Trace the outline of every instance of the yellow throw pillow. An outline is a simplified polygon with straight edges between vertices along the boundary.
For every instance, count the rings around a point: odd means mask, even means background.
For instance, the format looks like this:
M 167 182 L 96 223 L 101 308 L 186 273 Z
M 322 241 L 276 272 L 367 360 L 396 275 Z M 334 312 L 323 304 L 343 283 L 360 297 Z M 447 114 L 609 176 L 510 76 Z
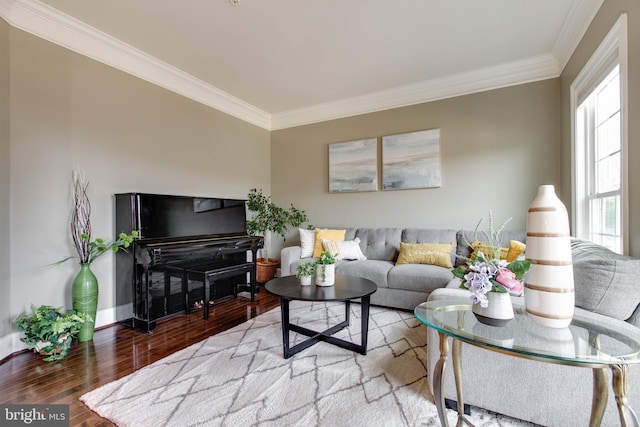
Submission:
M 474 250 L 470 256 L 470 260 L 474 260 L 480 250 L 486 258 L 490 259 L 494 257 L 495 247 L 483 242 L 475 241 L 471 244 L 471 248 Z M 499 258 L 502 260 L 506 260 L 509 248 L 499 248 L 500 252 Z
M 510 263 L 510 262 L 514 261 L 521 255 L 525 252 L 526 246 L 524 243 L 515 240 L 511 240 L 509 246 L 508 252 L 506 257 L 506 261 Z
M 451 262 L 452 243 L 445 244 L 427 243 L 419 243 L 413 244 L 400 242 L 400 252 L 396 264 L 426 264 L 435 265 L 447 268 L 452 268 L 453 266 Z
M 344 241 L 346 230 L 341 230 L 321 229 L 315 228 L 315 242 L 313 254 L 314 258 L 320 257 L 321 252 L 325 250 L 324 249 L 322 243 L 322 239 L 333 241 Z

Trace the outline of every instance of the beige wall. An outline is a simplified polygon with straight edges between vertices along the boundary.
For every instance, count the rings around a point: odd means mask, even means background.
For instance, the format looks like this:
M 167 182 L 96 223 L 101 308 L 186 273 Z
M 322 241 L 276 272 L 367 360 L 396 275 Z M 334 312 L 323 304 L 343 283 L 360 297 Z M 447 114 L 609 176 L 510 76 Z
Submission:
M 10 297 L 12 293 L 10 283 L 10 230 L 9 213 L 10 209 L 9 188 L 10 166 L 9 103 L 10 88 L 9 73 L 9 25 L 4 21 L 0 19 L 0 296 L 0 313 L 10 313 Z M 0 337 L 7 335 L 11 329 L 11 319 L 5 315 L 0 315 Z
M 544 81 L 413 106 L 272 132 L 272 184 L 274 200 L 284 205 L 292 204 L 307 211 L 313 225 L 379 227 L 473 228 L 481 218 L 487 219 L 490 208 L 497 222 L 513 216 L 510 228 L 525 229 L 527 209 L 540 184 L 561 185 L 559 79 Z M 328 193 L 328 144 L 332 143 L 431 128 L 441 128 L 442 188 L 348 193 Z M 296 239 L 293 232 L 290 242 Z
M 10 51 L 11 97 L 10 175 L 4 172 L 8 163 L 2 156 L 2 189 L 10 185 L 10 224 L 13 238 L 11 242 L 10 310 L 1 310 L 3 323 L 27 309 L 31 303 L 71 307 L 70 285 L 78 269 L 76 261 L 57 267 L 47 265 L 73 253 L 68 225 L 71 211 L 70 172 L 77 167 L 83 169 L 89 182 L 94 237 L 112 238 L 114 231 L 114 193 L 134 191 L 154 193 L 245 198 L 250 188 L 259 186 L 270 192 L 270 139 L 269 132 L 11 27 Z M 98 325 L 112 322 L 114 302 L 113 256 L 108 254 L 92 265 L 100 284 Z M 7 222 L 3 219 L 0 238 L 6 234 Z M 3 138 L 2 153 L 7 152 L 7 144 Z M 7 195 L 3 190 L 3 212 Z
M 570 203 L 571 179 L 571 123 L 569 93 L 571 84 L 622 13 L 627 13 L 628 38 L 628 140 L 629 190 L 629 223 L 630 255 L 640 257 L 640 203 L 640 170 L 636 167 L 640 162 L 640 2 L 636 0 L 606 0 L 561 75 L 563 160 L 562 165 L 563 190 L 567 195 L 567 203 Z

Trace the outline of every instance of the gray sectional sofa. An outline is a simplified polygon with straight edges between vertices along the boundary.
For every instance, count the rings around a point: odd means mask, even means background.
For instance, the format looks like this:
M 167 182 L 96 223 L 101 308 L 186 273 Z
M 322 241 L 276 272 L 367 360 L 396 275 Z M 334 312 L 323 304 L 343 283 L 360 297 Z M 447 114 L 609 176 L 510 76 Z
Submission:
M 353 275 L 369 279 L 377 284 L 379 290 L 371 296 L 371 304 L 388 307 L 412 310 L 419 304 L 425 301 L 432 291 L 446 286 L 453 276 L 449 268 L 434 265 L 420 264 L 395 265 L 400 249 L 400 243 L 425 243 L 452 244 L 451 261 L 453 265 L 459 264 L 471 254 L 467 243 L 473 240 L 473 233 L 469 231 L 445 229 L 404 228 L 352 228 L 326 227 L 336 229 L 346 229 L 345 240 L 360 239 L 360 247 L 367 260 L 339 260 L 336 264 L 336 274 Z M 301 246 L 289 246 L 281 250 L 281 276 L 294 275 L 297 267 L 300 263 L 314 261 L 314 258 L 300 258 Z M 525 231 L 506 231 L 502 233 L 503 242 L 508 246 L 509 239 L 524 242 Z
M 464 379 L 465 403 L 545 426 L 571 427 L 588 425 L 590 413 L 593 381 L 590 369 L 544 363 L 517 358 L 464 345 L 462 366 Z M 451 263 L 459 266 L 470 253 L 468 242 L 474 241 L 472 232 L 460 230 L 401 228 L 346 228 L 345 240 L 360 239 L 360 247 L 368 260 L 338 261 L 335 272 L 368 278 L 379 286 L 371 300 L 372 304 L 408 310 L 427 300 L 458 300 L 468 302 L 469 294 L 454 281 L 450 269 L 433 265 L 407 264 L 395 265 L 401 243 L 452 243 Z M 572 249 L 577 310 L 603 323 L 610 322 L 612 318 L 623 320 L 636 327 L 640 327 L 640 260 L 618 255 L 600 246 L 574 239 Z M 313 258 L 300 259 L 301 246 L 284 247 L 281 253 L 281 275 L 292 275 L 300 263 L 313 261 Z M 640 412 L 640 366 L 631 366 L 628 396 L 631 407 Z M 439 356 L 438 335 L 433 329 L 428 329 L 428 368 L 431 373 Z M 602 426 L 620 425 L 613 393 L 610 389 L 607 407 Z M 455 401 L 456 397 L 450 362 L 445 377 L 445 398 Z M 510 240 L 525 242 L 525 231 L 507 231 L 502 234 L 501 246 L 507 247 Z M 514 305 L 524 305 L 523 297 L 512 297 Z M 472 374 L 467 367 L 474 366 Z

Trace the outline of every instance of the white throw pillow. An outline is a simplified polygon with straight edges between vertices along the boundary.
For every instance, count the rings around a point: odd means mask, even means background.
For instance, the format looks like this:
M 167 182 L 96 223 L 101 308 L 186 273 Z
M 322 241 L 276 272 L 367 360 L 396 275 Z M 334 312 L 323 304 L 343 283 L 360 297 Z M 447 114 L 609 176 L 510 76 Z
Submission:
M 321 239 L 323 250 L 328 252 L 332 254 L 336 260 L 341 259 L 342 259 L 340 253 L 340 249 L 338 245 L 340 242 L 333 240 Z
M 313 254 L 315 243 L 315 230 L 299 229 L 300 236 L 301 254 L 301 258 L 310 258 Z
M 351 241 L 332 241 L 323 239 L 322 242 L 325 251 L 328 251 L 334 255 L 336 259 L 351 260 L 366 260 L 366 256 L 362 252 L 359 245 L 360 239 L 356 238 Z

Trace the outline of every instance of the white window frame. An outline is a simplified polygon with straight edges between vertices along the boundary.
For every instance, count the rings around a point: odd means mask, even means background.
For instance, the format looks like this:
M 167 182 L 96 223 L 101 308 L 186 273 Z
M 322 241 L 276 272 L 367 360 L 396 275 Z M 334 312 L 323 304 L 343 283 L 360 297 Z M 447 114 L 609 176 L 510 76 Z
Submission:
M 628 234 L 628 86 L 627 59 L 627 14 L 622 14 L 570 86 L 571 134 L 572 220 L 573 235 L 580 238 L 589 239 L 589 213 L 588 202 L 584 197 L 587 185 L 586 178 L 580 171 L 585 171 L 585 149 L 578 144 L 577 137 L 578 132 L 576 111 L 578 107 L 615 66 L 619 65 L 620 81 L 620 93 L 621 181 L 621 227 L 622 253 L 628 254 L 629 243 Z

